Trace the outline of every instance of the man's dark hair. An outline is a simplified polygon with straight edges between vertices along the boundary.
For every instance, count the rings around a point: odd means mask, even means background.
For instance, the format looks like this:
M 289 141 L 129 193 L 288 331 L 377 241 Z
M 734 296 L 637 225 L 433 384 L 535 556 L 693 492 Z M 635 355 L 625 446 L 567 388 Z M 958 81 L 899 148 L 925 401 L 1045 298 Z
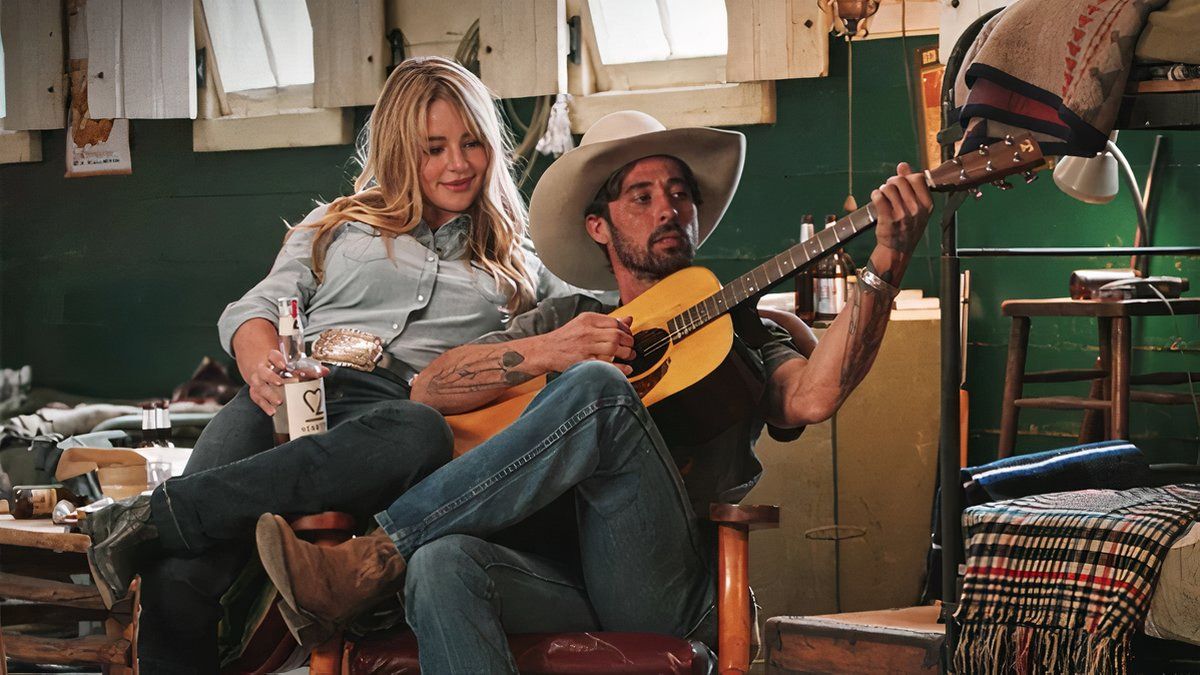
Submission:
M 623 182 L 625 178 L 639 159 L 625 165 L 611 175 L 603 184 L 592 201 L 585 209 L 585 216 L 596 215 L 601 217 L 611 224 L 609 204 L 619 198 Z M 678 163 L 681 168 L 683 179 L 692 197 L 692 202 L 698 206 L 702 204 L 702 198 L 698 183 L 692 171 L 686 162 L 674 157 L 666 155 Z

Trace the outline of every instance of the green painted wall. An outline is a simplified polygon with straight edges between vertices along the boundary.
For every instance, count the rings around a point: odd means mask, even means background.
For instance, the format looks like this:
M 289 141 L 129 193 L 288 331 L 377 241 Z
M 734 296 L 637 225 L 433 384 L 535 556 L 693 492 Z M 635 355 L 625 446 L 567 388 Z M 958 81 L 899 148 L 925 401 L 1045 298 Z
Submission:
M 214 325 L 220 310 L 266 273 L 283 235 L 283 220 L 294 222 L 317 200 L 343 194 L 355 172 L 349 147 L 194 154 L 188 121 L 134 121 L 133 126 L 133 176 L 63 179 L 63 131 L 43 134 L 43 163 L 0 166 L 0 365 L 33 364 L 37 385 L 100 396 L 131 397 L 161 395 L 185 377 L 203 354 L 221 355 Z M 834 40 L 829 78 L 778 82 L 778 123 L 747 127 L 748 155 L 742 185 L 721 228 L 701 251 L 702 260 L 727 279 L 795 242 L 800 214 L 838 212 L 846 189 L 846 46 Z M 998 313 L 1002 298 L 1043 297 L 1065 294 L 1069 270 L 1122 262 L 1115 259 L 974 260 L 966 266 L 976 272 L 971 314 L 972 455 L 981 460 L 994 451 L 1008 325 Z M 1127 194 L 1106 207 L 1085 206 L 1059 194 L 1047 177 L 1032 186 L 965 205 L 962 214 L 962 245 L 1115 245 L 1128 243 L 1133 221 Z M 932 38 L 874 41 L 855 45 L 855 184 L 860 203 L 903 160 L 915 163 L 917 153 L 904 67 L 911 50 Z M 1157 243 L 1190 243 L 1199 198 L 1186 187 L 1200 176 L 1200 138 L 1179 132 L 1169 136 L 1168 163 L 1161 171 Z M 1037 322 L 1031 340 L 1033 366 L 1085 365 L 1095 356 L 1094 328 L 1085 322 Z M 1186 410 L 1135 406 L 1134 430 L 1158 455 L 1180 459 L 1195 456 L 1196 421 Z M 1182 369 L 1194 356 L 1195 319 L 1181 319 L 1179 332 L 1167 319 L 1144 322 L 1135 368 Z M 1078 425 L 1078 414 L 1026 414 L 1022 447 L 1039 448 L 1065 442 Z M 937 236 L 925 237 L 904 285 L 936 292 Z M 1145 175 L 1153 134 L 1127 132 L 1120 139 L 1139 176 Z M 1177 271 L 1200 280 L 1194 259 L 1155 261 L 1155 272 Z M 869 248 L 870 238 L 850 248 L 859 261 Z M 1162 350 L 1183 337 L 1187 355 Z

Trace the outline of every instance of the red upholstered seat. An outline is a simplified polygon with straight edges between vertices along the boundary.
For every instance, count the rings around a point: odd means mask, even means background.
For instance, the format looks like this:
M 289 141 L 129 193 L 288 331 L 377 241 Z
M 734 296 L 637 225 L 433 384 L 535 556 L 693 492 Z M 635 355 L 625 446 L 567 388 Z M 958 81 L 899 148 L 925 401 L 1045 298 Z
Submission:
M 591 633 L 514 634 L 509 636 L 509 644 L 520 671 L 528 674 L 551 673 L 558 675 L 571 675 L 589 673 L 658 673 L 672 675 L 706 674 L 715 665 L 707 648 L 672 636 L 642 633 L 596 632 Z M 350 675 L 419 674 L 417 643 L 411 631 L 402 631 L 362 639 L 346 647 L 346 661 Z

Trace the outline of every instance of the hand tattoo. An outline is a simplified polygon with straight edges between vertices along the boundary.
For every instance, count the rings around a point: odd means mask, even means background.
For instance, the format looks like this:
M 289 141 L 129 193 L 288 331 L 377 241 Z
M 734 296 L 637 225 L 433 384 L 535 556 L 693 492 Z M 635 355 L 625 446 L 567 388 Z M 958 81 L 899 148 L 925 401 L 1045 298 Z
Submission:
M 517 369 L 526 359 L 518 352 L 499 345 L 496 349 L 474 356 L 467 356 L 448 367 L 432 375 L 428 387 L 431 392 L 439 394 L 456 394 L 511 387 L 532 379 L 534 375 Z

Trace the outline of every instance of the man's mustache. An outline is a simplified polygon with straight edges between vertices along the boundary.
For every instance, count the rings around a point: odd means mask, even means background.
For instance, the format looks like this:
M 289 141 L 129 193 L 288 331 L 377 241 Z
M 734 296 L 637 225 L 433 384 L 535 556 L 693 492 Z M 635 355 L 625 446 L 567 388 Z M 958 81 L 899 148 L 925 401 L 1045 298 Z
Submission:
M 656 228 L 652 233 L 650 239 L 650 243 L 652 244 L 669 237 L 677 237 L 690 244 L 691 240 L 685 229 L 677 224 L 666 224 Z

